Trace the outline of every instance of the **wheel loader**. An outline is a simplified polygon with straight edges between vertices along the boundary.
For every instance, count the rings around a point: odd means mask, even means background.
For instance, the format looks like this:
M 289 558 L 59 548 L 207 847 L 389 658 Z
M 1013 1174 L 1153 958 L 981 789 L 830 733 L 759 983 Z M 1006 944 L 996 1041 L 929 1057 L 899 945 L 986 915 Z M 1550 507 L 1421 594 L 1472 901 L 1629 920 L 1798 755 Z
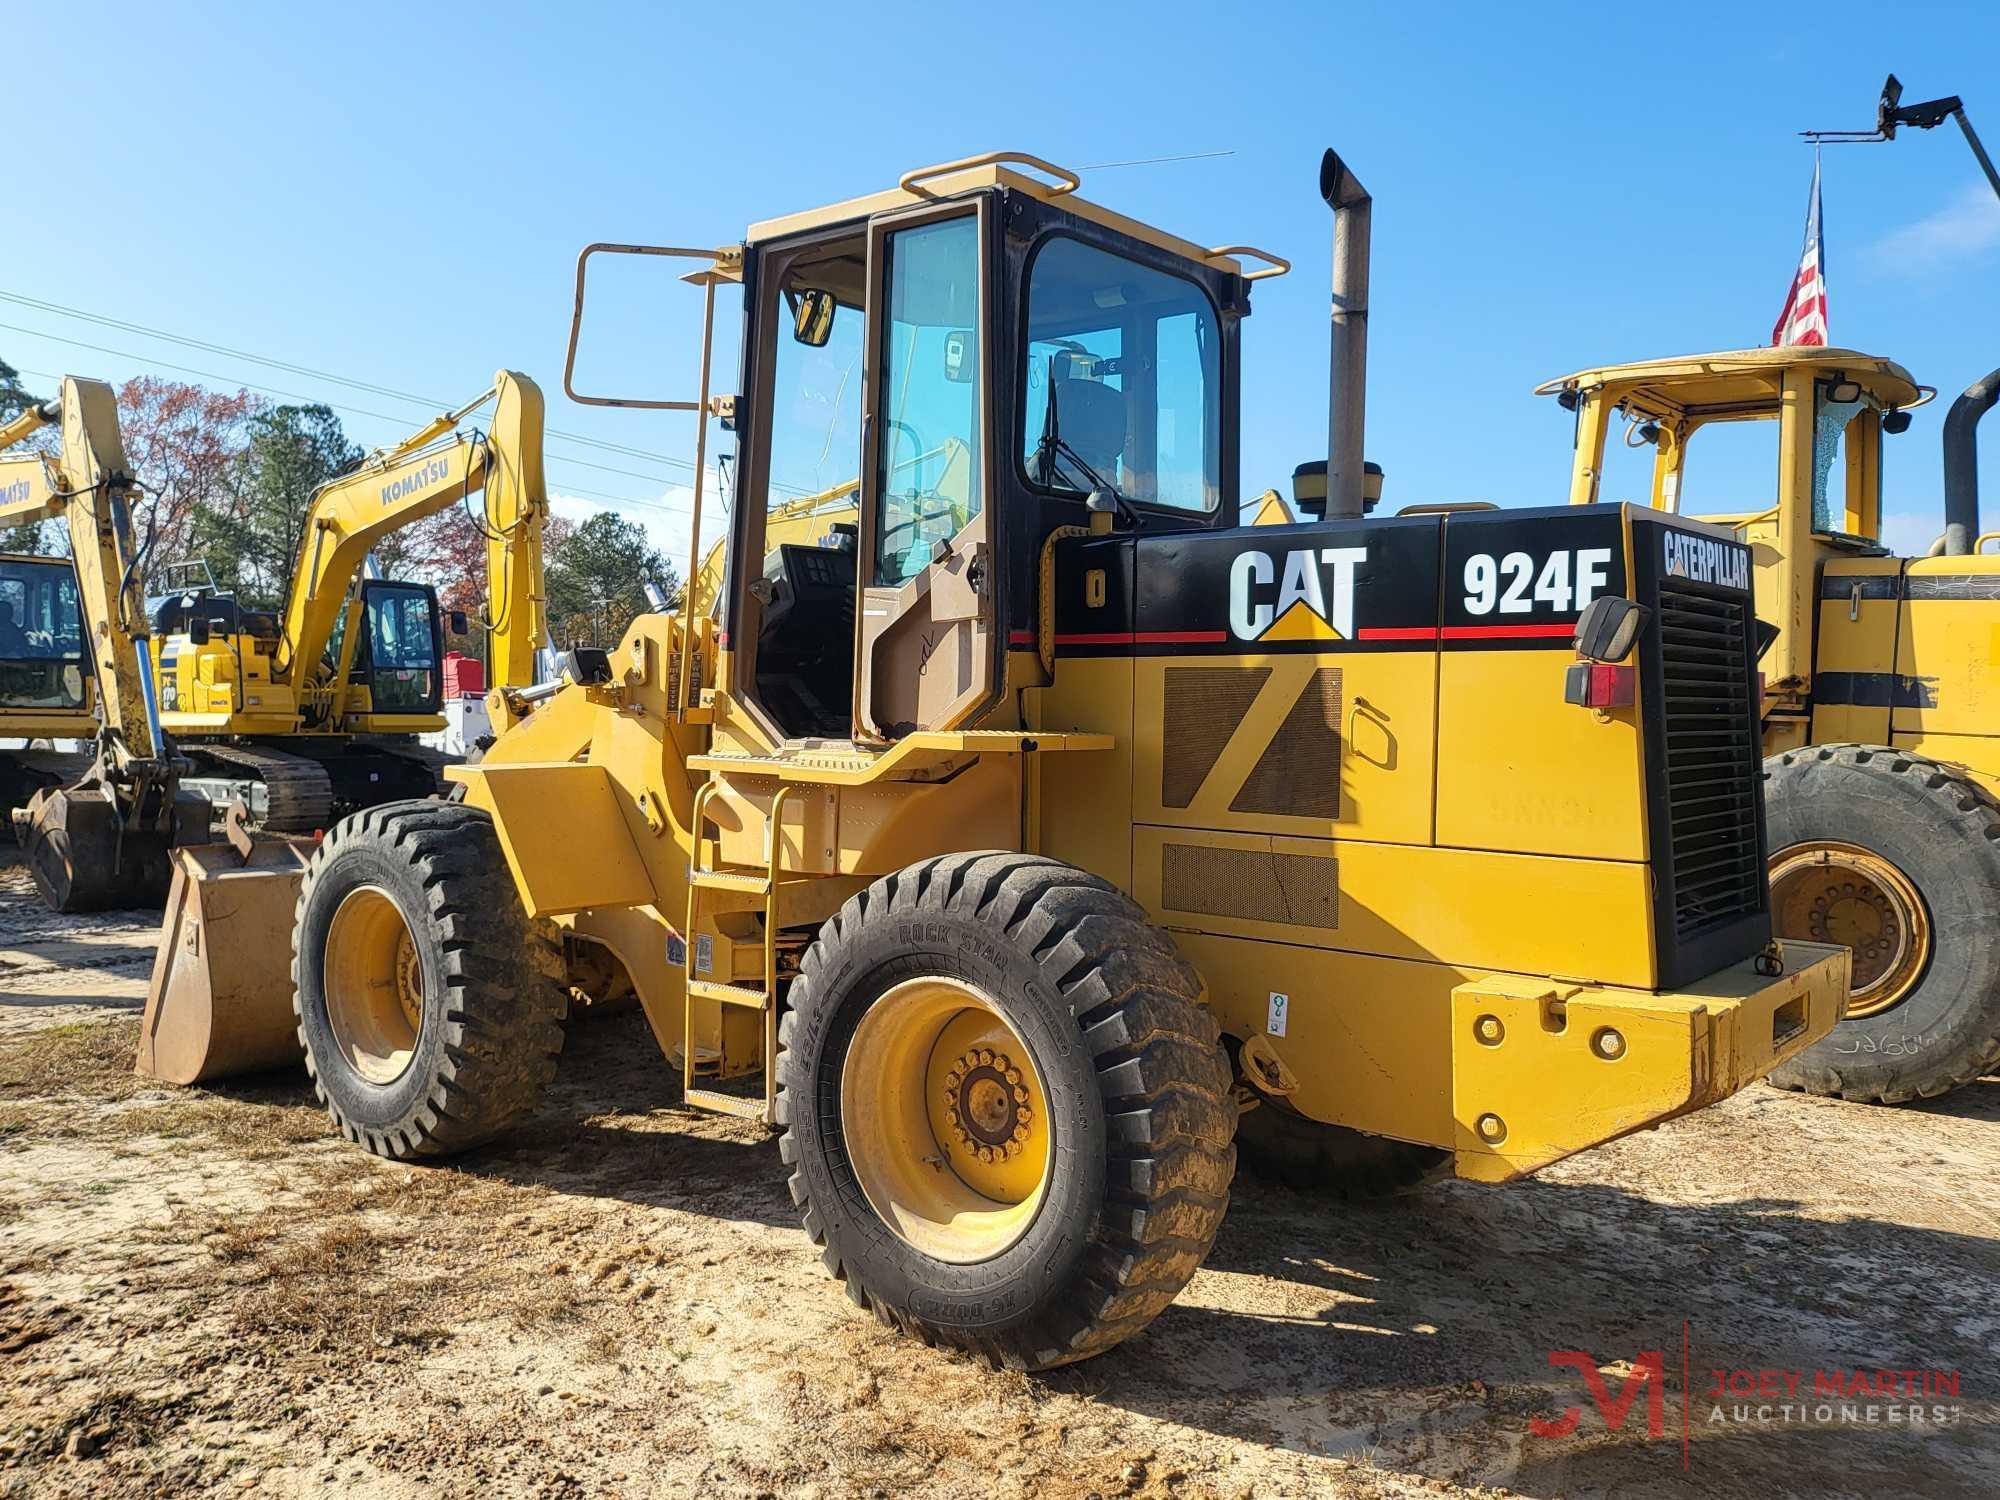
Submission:
M 1994 631 L 2000 630 L 2000 556 L 1984 550 L 2000 533 L 1980 533 L 1975 426 L 2000 397 L 2000 370 L 1958 396 L 1945 419 L 1943 532 L 1924 557 L 1898 557 L 1881 539 L 1886 449 L 1933 393 L 1893 360 L 1835 347 L 1736 350 L 1580 371 L 1539 387 L 1576 415 L 1570 500 L 1583 505 L 1598 499 L 1607 457 L 1627 442 L 1650 460 L 1650 507 L 1676 515 L 1690 503 L 1683 482 L 1691 449 L 1700 505 L 1702 434 L 1722 423 L 1770 423 L 1777 447 L 1774 504 L 1704 513 L 1750 550 L 1760 613 L 1769 629 L 1760 714 L 1774 927 L 1781 937 L 1845 944 L 1853 950 L 1853 992 L 1846 1018 L 1832 1034 L 1774 1071 L 1778 1085 L 1869 1102 L 1902 1102 L 1941 1095 L 2000 1065 L 2000 867 L 2000 691 L 1993 672 Z
M 477 520 L 488 548 L 494 722 L 512 722 L 512 696 L 535 683 L 535 650 L 546 638 L 540 547 L 547 506 L 542 463 L 543 395 L 532 379 L 503 369 L 489 390 L 325 485 L 313 496 L 282 612 L 253 611 L 207 582 L 170 590 L 155 610 L 156 652 L 163 723 L 195 766 L 188 782 L 220 808 L 243 800 L 258 830 L 306 834 L 329 826 L 338 815 L 378 802 L 432 795 L 438 770 L 411 742 L 416 734 L 442 729 L 442 616 L 430 585 L 368 577 L 367 557 L 381 539 L 477 494 L 483 498 Z M 494 408 L 489 432 L 464 429 L 465 420 L 490 401 Z
M 721 611 L 641 615 L 614 650 L 568 653 L 563 684 L 453 778 L 465 800 L 379 805 L 339 822 L 309 857 L 297 906 L 289 998 L 315 1086 L 341 1132 L 377 1155 L 423 1161 L 485 1143 L 534 1110 L 556 1068 L 569 994 L 635 993 L 692 1106 L 771 1125 L 804 1227 L 854 1302 L 918 1337 L 1031 1370 L 1092 1356 L 1139 1332 L 1196 1272 L 1221 1223 L 1238 1160 L 1331 1195 L 1384 1189 L 1442 1171 L 1496 1183 L 1723 1099 L 1827 1034 L 1846 1003 L 1846 951 L 1770 937 L 1749 570 L 1690 574 L 1684 548 L 1746 551 L 1724 531 L 1639 507 L 1365 514 L 1363 432 L 1368 196 L 1331 152 L 1320 185 L 1335 215 L 1333 381 L 1321 516 L 1300 525 L 1239 526 L 1240 334 L 1257 282 L 1288 267 L 1260 250 L 1185 240 L 1082 198 L 1076 175 L 1015 152 L 915 169 L 886 192 L 758 224 L 723 249 L 593 244 L 580 257 L 565 387 L 573 399 L 693 413 L 699 477 L 714 423 L 733 436 L 737 479 Z M 575 379 L 589 269 L 614 253 L 665 258 L 701 293 L 704 329 L 694 394 L 591 395 Z M 854 530 L 767 546 L 773 517 L 831 456 L 859 482 Z M 709 344 L 721 296 L 741 299 L 746 333 L 733 391 L 717 391 Z M 227 970 L 232 949 L 194 941 L 162 962 Z M 828 401 L 854 369 L 860 400 Z
M 0 451 L 12 448 L 43 427 L 60 426 L 57 451 L 0 457 L 0 526 L 62 518 L 68 526 L 70 559 L 0 559 L 0 735 L 71 737 L 92 741 L 91 757 L 63 757 L 35 751 L 0 751 L 10 794 L 7 812 L 43 900 L 60 913 L 158 904 L 168 885 L 167 849 L 208 837 L 207 807 L 179 784 L 189 768 L 161 727 L 148 647 L 148 623 L 139 584 L 140 554 L 131 522 L 131 498 L 137 489 L 126 462 L 114 392 L 102 382 L 69 377 L 54 400 L 29 408 L 0 430 Z

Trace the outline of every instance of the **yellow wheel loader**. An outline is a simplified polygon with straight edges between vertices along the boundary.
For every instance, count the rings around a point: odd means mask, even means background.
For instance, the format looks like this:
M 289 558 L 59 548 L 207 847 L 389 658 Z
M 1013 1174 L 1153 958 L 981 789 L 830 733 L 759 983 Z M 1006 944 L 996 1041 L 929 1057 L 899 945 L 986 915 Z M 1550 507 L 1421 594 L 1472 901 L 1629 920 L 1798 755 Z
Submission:
M 127 467 L 114 394 L 107 384 L 71 377 L 55 400 L 28 410 L 0 430 L 0 451 L 10 448 L 44 426 L 61 426 L 58 452 L 0 457 L 0 526 L 62 518 L 68 525 L 71 559 L 0 559 L 0 735 L 73 736 L 94 741 L 95 755 L 80 765 L 53 764 L 33 752 L 0 752 L 15 794 L 30 792 L 25 803 L 7 809 L 40 893 L 49 907 L 62 913 L 158 904 L 168 885 L 167 849 L 208 837 L 207 806 L 178 786 L 186 768 L 159 721 L 130 505 L 136 486 Z
M 487 1142 L 534 1109 L 557 1065 L 567 993 L 635 993 L 692 1106 L 773 1125 L 803 1225 L 855 1302 L 908 1332 L 1023 1368 L 1089 1357 L 1144 1329 L 1198 1268 L 1222 1220 L 1238 1155 L 1329 1193 L 1385 1188 L 1435 1170 L 1495 1183 L 1725 1098 L 1828 1033 L 1846 1000 L 1846 952 L 1769 936 L 1749 568 L 1695 579 L 1663 568 L 1664 538 L 1748 554 L 1723 531 L 1642 509 L 1365 513 L 1362 432 L 1368 197 L 1331 152 L 1320 185 L 1336 216 L 1334 383 L 1322 517 L 1302 525 L 1237 525 L 1241 322 L 1279 258 L 1184 240 L 1081 198 L 1073 173 L 1000 152 L 910 172 L 890 191 L 761 224 L 724 249 L 593 245 L 580 258 L 566 387 L 574 399 L 694 412 L 700 476 L 713 417 L 734 434 L 738 477 L 720 614 L 642 615 L 613 651 L 569 653 L 563 683 L 454 778 L 465 802 L 378 805 L 340 822 L 308 860 L 294 926 L 294 1001 L 309 1068 L 338 1128 L 384 1157 L 425 1160 Z M 588 267 L 617 252 L 678 261 L 705 301 L 693 399 L 586 396 L 573 379 Z M 855 530 L 769 546 L 772 521 L 830 454 L 857 467 Z M 734 391 L 714 391 L 708 339 L 722 293 L 741 294 L 746 334 Z M 825 400 L 857 368 L 859 402 Z
M 483 500 L 477 518 L 488 544 L 490 664 L 495 723 L 512 722 L 514 694 L 535 682 L 535 651 L 546 639 L 540 547 L 547 506 L 542 463 L 543 396 L 527 376 L 501 370 L 490 390 L 326 485 L 313 498 L 282 612 L 252 611 L 206 582 L 170 591 L 155 616 L 162 721 L 194 765 L 187 783 L 221 808 L 241 799 L 259 829 L 276 833 L 307 833 L 329 826 L 338 815 L 375 803 L 433 794 L 437 768 L 408 742 L 412 736 L 442 728 L 442 616 L 429 585 L 366 577 L 367 554 L 383 538 L 479 493 Z M 495 404 L 489 432 L 464 430 L 463 423 L 488 402 Z
M 1933 393 L 1892 360 L 1840 348 L 1806 347 L 1734 351 L 1583 370 L 1540 387 L 1576 415 L 1570 500 L 1583 505 L 1598 499 L 1608 458 L 1627 442 L 1650 460 L 1650 507 L 1672 516 L 1690 504 L 1682 482 L 1692 448 L 1698 505 L 1704 433 L 1721 424 L 1768 422 L 1776 444 L 1775 504 L 1703 515 L 1749 548 L 1761 617 L 1769 624 L 1760 713 L 1775 929 L 1781 937 L 1840 943 L 1853 950 L 1853 994 L 1845 1020 L 1831 1035 L 1773 1072 L 1772 1082 L 1816 1093 L 1886 1103 L 1938 1096 L 2000 1064 L 2000 949 L 1990 939 L 2000 914 L 2000 683 L 1993 670 L 1995 632 L 2000 630 L 2000 560 L 1979 528 L 1976 423 L 2000 398 L 2000 370 L 1965 390 L 1945 418 L 1943 532 L 1924 557 L 1899 557 L 1881 541 L 1885 448 Z M 1723 554 L 1685 549 L 1667 556 L 1666 567 L 1701 577 Z

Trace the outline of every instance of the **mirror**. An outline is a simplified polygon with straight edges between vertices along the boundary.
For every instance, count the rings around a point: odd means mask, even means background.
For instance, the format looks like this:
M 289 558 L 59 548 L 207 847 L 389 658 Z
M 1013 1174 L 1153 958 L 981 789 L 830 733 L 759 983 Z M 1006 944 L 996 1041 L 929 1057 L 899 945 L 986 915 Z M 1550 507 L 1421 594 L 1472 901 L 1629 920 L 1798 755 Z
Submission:
M 794 320 L 794 338 L 796 342 L 814 348 L 824 347 L 829 341 L 837 308 L 837 301 L 831 292 L 816 288 L 805 288 L 791 295 Z
M 945 378 L 952 383 L 967 383 L 972 381 L 976 374 L 974 354 L 976 343 L 972 330 L 951 330 L 946 333 L 944 343 Z
M 462 610 L 451 610 L 448 615 L 447 620 L 450 633 L 455 636 L 463 636 L 469 634 L 469 624 L 466 612 Z
M 1759 618 L 1755 622 L 1756 658 L 1760 662 L 1780 635 L 1780 629 L 1776 624 Z
M 211 638 L 210 621 L 202 618 L 190 618 L 187 624 L 187 632 L 191 644 L 198 647 L 208 644 Z
M 1616 663 L 1629 654 L 1646 614 L 1645 608 L 1622 596 L 1603 595 L 1593 599 L 1576 621 L 1573 646 L 1580 657 L 1601 663 Z

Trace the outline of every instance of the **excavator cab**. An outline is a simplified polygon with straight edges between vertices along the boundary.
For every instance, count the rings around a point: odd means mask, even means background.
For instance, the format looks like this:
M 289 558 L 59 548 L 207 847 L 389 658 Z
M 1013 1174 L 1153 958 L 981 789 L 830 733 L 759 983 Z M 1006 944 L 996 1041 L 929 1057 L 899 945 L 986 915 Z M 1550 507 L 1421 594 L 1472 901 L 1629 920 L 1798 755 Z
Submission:
M 25 735 L 77 732 L 68 718 L 56 728 L 15 728 L 14 719 L 87 714 L 91 709 L 86 641 L 74 572 L 65 559 L 0 556 L 0 733 L 10 730 Z

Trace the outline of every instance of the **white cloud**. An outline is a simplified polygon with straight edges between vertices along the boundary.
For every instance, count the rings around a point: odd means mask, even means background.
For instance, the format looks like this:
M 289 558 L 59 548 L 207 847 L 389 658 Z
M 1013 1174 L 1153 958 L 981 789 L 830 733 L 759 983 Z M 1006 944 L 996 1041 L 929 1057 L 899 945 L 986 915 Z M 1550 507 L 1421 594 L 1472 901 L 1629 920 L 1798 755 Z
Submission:
M 1881 268 L 1906 272 L 1930 271 L 1956 261 L 1978 256 L 2000 244 L 2000 200 L 1984 182 L 1966 185 L 1946 206 L 1914 223 L 1890 232 L 1868 249 L 1867 260 Z

